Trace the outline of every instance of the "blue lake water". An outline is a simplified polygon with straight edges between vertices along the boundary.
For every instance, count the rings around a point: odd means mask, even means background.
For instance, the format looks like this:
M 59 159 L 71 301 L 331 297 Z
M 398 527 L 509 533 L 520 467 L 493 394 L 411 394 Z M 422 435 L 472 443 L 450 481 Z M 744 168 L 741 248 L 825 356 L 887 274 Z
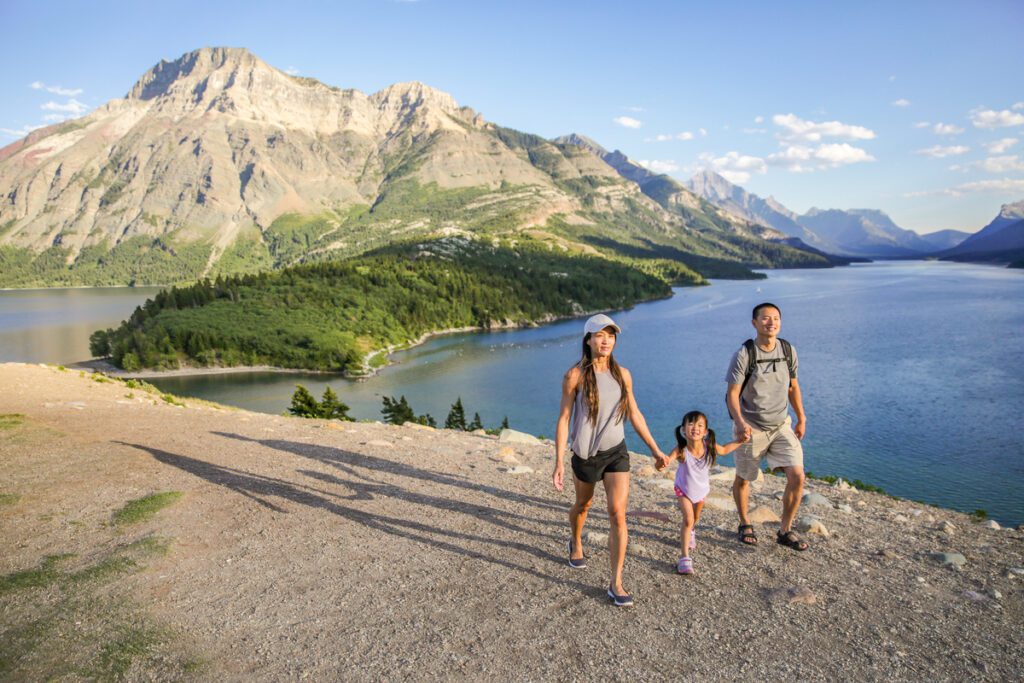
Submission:
M 726 435 L 730 427 L 723 402 L 725 370 L 732 353 L 751 334 L 750 307 L 771 299 L 783 309 L 782 335 L 797 347 L 808 428 L 805 443 L 805 465 L 816 474 L 833 474 L 874 483 L 897 495 L 970 512 L 980 507 L 1004 524 L 1024 523 L 1024 436 L 1017 425 L 1024 401 L 1024 273 L 986 266 L 932 262 L 886 262 L 831 269 L 769 271 L 767 281 L 716 282 L 710 287 L 677 289 L 674 297 L 612 314 L 623 329 L 615 355 L 633 374 L 638 402 L 658 442 L 666 452 L 673 444 L 672 429 L 684 412 L 699 408 L 709 415 L 713 428 Z M 269 373 L 169 378 L 153 382 L 165 390 L 271 413 L 284 412 L 297 382 L 319 395 L 329 383 L 357 418 L 379 419 L 382 395 L 405 395 L 418 413 L 431 413 L 441 424 L 455 398 L 461 396 L 469 417 L 478 411 L 486 426 L 496 426 L 506 414 L 513 428 L 537 434 L 553 435 L 562 374 L 579 356 L 581 320 L 573 320 L 533 329 L 439 337 L 395 356 L 396 363 L 368 381 L 355 382 L 328 375 L 284 375 Z M 630 449 L 646 453 L 641 441 L 630 432 Z M 5 320 L 5 293 L 0 293 L 0 324 Z

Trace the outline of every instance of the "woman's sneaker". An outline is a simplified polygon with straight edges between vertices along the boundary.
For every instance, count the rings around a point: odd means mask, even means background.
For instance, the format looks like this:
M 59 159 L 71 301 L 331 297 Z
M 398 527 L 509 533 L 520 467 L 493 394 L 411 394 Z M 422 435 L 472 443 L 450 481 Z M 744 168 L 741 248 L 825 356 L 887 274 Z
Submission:
M 573 546 L 573 542 L 570 538 L 567 545 L 568 549 L 569 558 L 568 560 L 569 566 L 575 569 L 584 569 L 587 567 L 587 563 L 585 555 L 581 558 L 577 559 L 572 558 Z
M 617 607 L 630 607 L 635 604 L 631 595 L 627 593 L 623 595 L 616 594 L 611 586 L 607 590 L 607 595 Z
M 677 564 L 677 573 L 683 575 L 694 575 L 692 558 L 688 557 L 680 557 Z

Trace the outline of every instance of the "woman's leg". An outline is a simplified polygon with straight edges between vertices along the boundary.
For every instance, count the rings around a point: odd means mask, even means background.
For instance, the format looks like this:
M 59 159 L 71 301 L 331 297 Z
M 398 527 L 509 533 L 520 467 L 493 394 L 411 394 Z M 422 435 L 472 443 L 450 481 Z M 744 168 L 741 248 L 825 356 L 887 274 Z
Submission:
M 609 543 L 610 566 L 612 574 L 612 586 L 617 595 L 627 594 L 622 585 L 622 572 L 628 539 L 628 534 L 626 524 L 626 511 L 628 500 L 630 472 L 606 472 L 603 479 L 606 494 L 610 524 Z
M 683 515 L 683 520 L 681 528 L 681 556 L 685 557 L 689 557 L 690 536 L 692 532 L 695 522 L 695 513 L 693 504 L 685 495 L 678 498 L 680 508 Z
M 588 511 L 592 504 L 596 484 L 583 482 L 574 476 L 573 480 L 575 489 L 575 501 L 569 511 L 569 519 L 573 544 L 572 554 L 569 556 L 573 559 L 583 559 L 583 552 L 581 535 L 587 517 Z

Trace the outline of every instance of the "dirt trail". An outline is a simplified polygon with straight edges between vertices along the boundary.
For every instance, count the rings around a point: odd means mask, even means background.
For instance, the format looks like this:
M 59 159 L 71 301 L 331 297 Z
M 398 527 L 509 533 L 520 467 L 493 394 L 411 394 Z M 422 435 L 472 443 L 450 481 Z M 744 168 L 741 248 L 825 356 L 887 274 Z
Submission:
M 367 423 L 333 423 L 251 413 L 184 399 L 182 407 L 120 382 L 37 365 L 0 364 L 0 602 L 0 679 L 41 680 L 52 676 L 222 680 L 359 680 L 499 677 L 518 680 L 841 679 L 1016 679 L 1022 669 L 1023 598 L 1024 534 L 1015 530 L 990 530 L 964 515 L 877 495 L 812 484 L 831 504 L 804 511 L 817 517 L 831 535 L 804 534 L 813 547 L 802 555 L 773 543 L 775 524 L 758 524 L 759 548 L 749 549 L 735 542 L 735 512 L 707 508 L 698 530 L 695 578 L 674 575 L 679 521 L 669 481 L 635 457 L 630 529 L 625 585 L 637 598 L 634 609 L 615 609 L 605 597 L 607 553 L 599 538 L 588 544 L 589 569 L 574 571 L 565 562 L 569 493 L 555 493 L 549 482 L 552 446 L 501 443 L 495 437 Z M 146 521 L 116 524 L 113 515 L 130 501 L 168 490 L 184 495 Z M 779 511 L 782 481 L 772 477 L 755 486 L 752 505 Z M 608 530 L 601 493 L 586 528 L 597 535 Z M 961 552 L 967 563 L 959 570 L 941 566 L 934 552 Z M 729 491 L 725 479 L 713 483 L 716 494 Z

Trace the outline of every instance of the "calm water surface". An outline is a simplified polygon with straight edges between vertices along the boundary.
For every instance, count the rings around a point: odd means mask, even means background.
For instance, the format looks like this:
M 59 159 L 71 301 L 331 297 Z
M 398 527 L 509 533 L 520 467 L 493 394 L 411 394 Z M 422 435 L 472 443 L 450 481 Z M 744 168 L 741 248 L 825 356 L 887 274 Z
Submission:
M 615 356 L 633 372 L 638 402 L 663 450 L 672 447 L 672 429 L 684 411 L 701 408 L 724 437 L 730 431 L 723 400 L 725 370 L 732 353 L 750 333 L 750 308 L 764 299 L 776 302 L 783 310 L 783 335 L 797 346 L 808 426 L 804 463 L 812 472 L 863 479 L 901 496 L 968 511 L 982 507 L 1002 523 L 1024 523 L 1024 437 L 1015 424 L 1024 402 L 1024 341 L 1024 273 L 983 266 L 929 262 L 891 262 L 815 271 L 792 270 L 770 271 L 768 280 L 756 282 L 715 282 L 712 287 L 677 289 L 674 297 L 613 315 L 623 329 Z M 280 375 L 267 373 L 163 379 L 153 382 L 165 390 L 271 413 L 284 412 L 297 382 L 319 395 L 329 383 L 357 418 L 379 419 L 382 395 L 405 395 L 418 413 L 428 412 L 442 423 L 456 397 L 461 396 L 469 417 L 478 411 L 487 427 L 497 425 L 506 414 L 514 428 L 537 434 L 553 435 L 562 374 L 579 357 L 581 320 L 533 329 L 441 337 L 395 356 L 396 363 L 368 381 L 357 382 L 326 375 Z M 642 443 L 630 432 L 630 449 L 646 453 Z M 0 322 L 6 319 L 5 301 L 0 295 Z

